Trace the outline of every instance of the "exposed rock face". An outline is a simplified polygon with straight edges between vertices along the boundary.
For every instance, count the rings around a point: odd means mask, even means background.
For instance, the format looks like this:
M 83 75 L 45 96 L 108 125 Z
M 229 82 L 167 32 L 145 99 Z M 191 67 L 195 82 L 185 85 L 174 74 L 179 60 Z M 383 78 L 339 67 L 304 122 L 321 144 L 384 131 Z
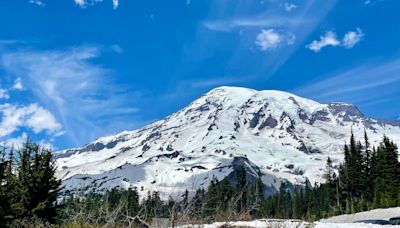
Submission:
M 250 161 L 245 157 L 234 157 L 232 162 L 230 166 L 233 170 L 227 177 L 231 185 L 233 186 L 237 185 L 237 172 L 240 167 L 244 167 L 244 168 L 246 172 L 246 182 L 248 183 L 252 183 L 258 179 L 259 178 L 265 178 L 265 177 L 261 176 L 262 177 L 258 176 L 262 173 L 260 169 L 255 164 Z M 269 185 L 265 183 L 263 188 L 264 190 L 264 196 L 268 196 L 272 195 L 277 192 L 278 188 L 277 190 L 273 183 Z M 288 189 L 292 189 L 295 187 L 290 182 L 284 181 L 282 182 L 285 183 L 285 187 Z M 280 181 L 272 177 L 267 177 L 266 178 L 271 179 L 275 179 L 276 181 Z
M 340 103 L 332 103 L 327 106 L 332 114 L 343 119 L 343 121 L 351 122 L 364 117 L 364 116 L 359 110 L 356 106 L 350 104 Z
M 349 116 L 359 117 L 363 117 L 363 115 L 356 106 L 352 105 L 353 104 L 339 103 L 330 103 L 328 106 L 329 109 L 333 115 L 336 115 L 342 113 Z
M 261 130 L 265 128 L 265 127 L 274 128 L 278 125 L 278 121 L 271 116 L 271 113 L 264 122 L 260 125 L 259 130 Z
M 101 192 L 114 187 L 123 188 L 138 187 L 140 194 L 146 194 L 148 190 L 157 190 L 166 195 L 177 193 L 186 189 L 193 191 L 200 187 L 207 187 L 214 175 L 217 179 L 233 176 L 237 164 L 247 164 L 249 178 L 260 170 L 263 182 L 267 187 L 269 193 L 273 193 L 283 183 L 287 185 L 303 183 L 307 177 L 312 183 L 323 181 L 323 174 L 327 156 L 332 157 L 335 166 L 343 159 L 342 146 L 349 137 L 351 130 L 361 139 L 366 128 L 372 145 L 376 145 L 384 134 L 399 142 L 400 138 L 400 122 L 373 119 L 365 117 L 355 106 L 341 103 L 322 104 L 281 91 L 259 91 L 243 88 L 221 87 L 213 90 L 199 98 L 183 109 L 162 120 L 135 131 L 128 131 L 99 139 L 81 148 L 59 152 L 56 156 L 59 169 L 57 175 L 61 178 L 67 191 L 86 191 Z
M 327 122 L 331 120 L 329 117 L 330 113 L 326 110 L 320 110 L 312 114 L 312 119 L 311 117 L 310 123 L 312 124 L 316 121 Z

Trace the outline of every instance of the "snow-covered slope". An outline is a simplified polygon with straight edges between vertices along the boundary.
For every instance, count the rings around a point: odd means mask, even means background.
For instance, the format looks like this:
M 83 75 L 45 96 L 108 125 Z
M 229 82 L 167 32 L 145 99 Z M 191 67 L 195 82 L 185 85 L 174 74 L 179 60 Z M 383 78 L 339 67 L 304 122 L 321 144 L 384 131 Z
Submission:
M 389 221 L 390 218 L 399 217 L 400 215 L 400 207 L 392 207 L 394 208 L 376 209 L 368 211 L 360 212 L 353 214 L 346 214 L 332 217 L 325 219 L 323 219 L 319 222 L 326 223 L 350 223 L 367 220 L 384 220 Z
M 343 159 L 342 148 L 352 129 L 358 137 L 362 137 L 365 128 L 372 144 L 377 144 L 384 134 L 400 143 L 400 123 L 367 118 L 353 105 L 342 103 L 321 104 L 283 91 L 258 91 L 250 89 L 234 87 L 220 87 L 212 90 L 181 110 L 164 119 L 134 131 L 128 131 L 99 139 L 81 148 L 62 151 L 57 155 L 58 177 L 64 180 L 65 189 L 75 191 L 89 190 L 100 192 L 113 187 L 137 187 L 143 194 L 150 190 L 156 190 L 166 194 L 181 192 L 185 189 L 194 190 L 200 187 L 206 187 L 213 176 L 222 179 L 233 171 L 232 161 L 239 157 L 250 170 L 257 166 L 263 174 L 263 182 L 272 188 L 278 188 L 282 181 L 287 180 L 294 184 L 301 183 L 308 177 L 311 181 L 321 182 L 327 156 L 331 157 L 336 165 Z
M 311 227 L 316 228 L 382 228 L 386 227 L 395 228 L 399 228 L 400 225 L 390 225 L 392 226 L 374 224 L 362 223 L 331 223 L 319 222 L 311 223 L 299 220 L 281 219 L 259 219 L 261 220 L 245 221 L 241 221 L 219 222 L 215 222 L 211 224 L 191 224 L 187 225 L 177 226 L 179 228 L 209 228 L 232 227 L 260 228 L 307 228 Z

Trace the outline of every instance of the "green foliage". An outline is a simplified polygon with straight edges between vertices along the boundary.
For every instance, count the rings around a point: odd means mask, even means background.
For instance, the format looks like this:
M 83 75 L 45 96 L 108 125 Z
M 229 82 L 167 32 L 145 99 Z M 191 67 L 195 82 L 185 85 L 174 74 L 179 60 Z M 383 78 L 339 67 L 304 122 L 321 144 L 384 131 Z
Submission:
M 56 168 L 53 160 L 51 151 L 27 140 L 19 150 L 15 150 L 4 145 L 1 151 L 0 168 L 0 221 L 0 225 L 6 225 L 15 220 L 23 221 L 26 218 L 36 218 L 45 222 L 53 222 L 56 215 L 56 200 L 58 191 L 61 184 L 60 180 L 56 179 L 55 174 Z M 17 151 L 17 156 L 14 155 Z
M 391 207 L 396 206 L 400 204 L 399 200 L 400 188 L 400 164 L 398 161 L 398 157 L 397 146 L 384 135 L 383 141 L 377 149 L 372 156 L 372 165 L 373 187 L 374 207 Z
M 213 219 L 217 213 L 233 213 L 252 216 L 259 216 L 260 214 L 261 203 L 264 198 L 263 189 L 263 184 L 261 180 L 261 172 L 258 172 L 257 179 L 252 178 L 248 178 L 244 166 L 239 166 L 235 171 L 234 179 L 229 181 L 228 177 L 220 181 L 215 178 L 211 181 L 204 199 L 202 215 L 207 218 Z M 192 205 L 199 204 L 197 203 L 193 203 Z
M 195 219 L 199 219 L 203 218 L 203 210 L 205 199 L 205 194 L 206 196 L 205 190 L 201 188 L 202 189 L 198 189 L 192 199 L 191 202 L 187 208 L 186 206 L 185 210 L 189 211 L 187 213 L 189 217 Z
M 290 194 L 282 188 L 277 194 L 264 200 L 262 207 L 262 217 L 291 218 L 314 220 L 330 216 L 346 213 L 351 213 L 378 208 L 382 208 L 400 206 L 400 169 L 399 156 L 397 150 L 397 146 L 385 136 L 377 149 L 371 149 L 369 144 L 367 135 L 364 136 L 364 145 L 356 141 L 352 133 L 349 145 L 345 145 L 344 150 L 345 160 L 340 166 L 338 175 L 333 171 L 332 160 L 328 157 L 325 175 L 326 183 L 311 187 L 307 180 L 303 187 L 298 187 Z
M 221 201 L 222 199 L 220 198 L 219 185 L 218 181 L 215 177 L 211 182 L 208 188 L 208 189 L 204 204 L 203 213 L 206 217 L 210 217 L 216 214 L 217 211 L 220 210 L 221 205 Z

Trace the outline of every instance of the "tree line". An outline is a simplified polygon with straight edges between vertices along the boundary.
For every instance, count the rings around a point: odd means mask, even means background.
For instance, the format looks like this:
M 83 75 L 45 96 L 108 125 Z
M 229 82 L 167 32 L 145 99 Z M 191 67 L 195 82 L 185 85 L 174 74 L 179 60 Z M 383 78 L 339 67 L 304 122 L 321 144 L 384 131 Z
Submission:
M 260 177 L 252 182 L 247 181 L 246 171 L 242 165 L 236 171 L 233 181 L 230 181 L 226 178 L 220 181 L 214 177 L 206 190 L 202 188 L 197 190 L 194 195 L 189 194 L 188 189 L 183 193 L 180 200 L 171 198 L 163 201 L 160 197 L 158 192 L 149 192 L 141 201 L 136 187 L 127 190 L 115 189 L 110 190 L 103 194 L 88 194 L 84 196 L 73 196 L 64 198 L 62 205 L 61 214 L 59 215 L 60 221 L 71 224 L 106 224 L 113 225 L 118 224 L 127 226 L 132 222 L 132 218 L 138 217 L 142 220 L 150 223 L 153 218 L 168 218 L 172 224 L 178 221 L 208 221 L 217 220 L 229 216 L 236 219 L 241 215 L 259 216 L 259 211 L 263 195 L 263 185 Z
M 377 148 L 371 147 L 366 132 L 363 141 L 357 141 L 352 133 L 348 144 L 344 145 L 344 160 L 336 173 L 330 158 L 327 160 L 325 177 L 326 182 L 322 184 L 315 184 L 313 188 L 308 180 L 301 186 L 296 187 L 293 192 L 287 192 L 281 189 L 278 194 L 268 198 L 263 202 L 263 206 L 266 210 L 266 216 L 282 218 L 297 218 L 311 220 L 317 220 L 329 216 L 352 213 L 379 208 L 384 208 L 400 206 L 400 166 L 399 157 L 396 144 L 385 136 Z

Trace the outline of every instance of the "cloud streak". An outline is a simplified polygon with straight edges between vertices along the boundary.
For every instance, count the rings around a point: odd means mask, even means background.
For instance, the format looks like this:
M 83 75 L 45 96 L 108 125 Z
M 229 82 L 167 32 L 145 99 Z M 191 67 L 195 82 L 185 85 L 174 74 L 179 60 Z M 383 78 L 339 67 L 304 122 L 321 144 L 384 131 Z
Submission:
M 120 118 L 123 116 L 131 115 L 138 111 L 133 103 L 140 94 L 134 91 L 128 91 L 128 88 L 113 81 L 113 71 L 92 63 L 93 60 L 100 56 L 101 52 L 100 48 L 92 46 L 82 46 L 64 50 L 42 51 L 19 51 L 7 53 L 1 57 L 0 62 L 4 70 L 12 75 L 17 75 L 21 77 L 25 83 L 25 87 L 31 91 L 34 95 L 54 113 L 65 127 L 66 134 L 75 144 L 84 142 L 102 134 L 107 134 L 113 132 L 113 125 L 109 123 L 110 118 Z
M 300 88 L 294 91 L 296 93 L 306 97 L 310 97 L 322 101 L 347 100 L 352 102 L 365 103 L 375 101 L 389 96 L 392 100 L 398 99 L 400 84 L 400 59 L 396 59 L 386 63 L 374 64 L 369 63 L 337 74 L 328 76 L 325 80 L 318 81 Z
M 302 25 L 306 25 L 312 22 L 310 19 L 276 15 L 274 16 L 267 16 L 262 15 L 258 16 L 246 17 L 227 19 L 217 20 L 213 20 L 205 21 L 203 24 L 207 29 L 217 31 L 222 31 L 226 32 L 231 31 L 238 28 L 249 27 L 285 27 Z

